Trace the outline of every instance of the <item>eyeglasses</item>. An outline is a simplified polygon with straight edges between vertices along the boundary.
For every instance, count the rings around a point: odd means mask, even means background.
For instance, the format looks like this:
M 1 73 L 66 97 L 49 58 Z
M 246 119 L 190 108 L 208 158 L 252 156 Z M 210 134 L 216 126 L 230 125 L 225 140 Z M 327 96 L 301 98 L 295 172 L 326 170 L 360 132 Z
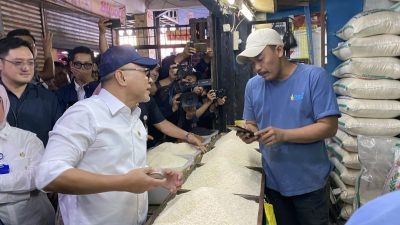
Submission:
M 82 67 L 82 65 L 85 70 L 89 70 L 93 68 L 93 63 L 85 63 L 77 62 L 73 62 L 73 66 L 78 69 L 81 69 Z
M 149 81 L 150 79 L 150 69 L 148 68 L 127 68 L 125 69 L 120 69 L 123 71 L 139 71 L 144 72 L 146 76 L 148 79 Z
M 21 60 L 11 61 L 4 58 L 0 58 L 0 59 L 10 63 L 14 65 L 16 67 L 20 69 L 24 69 L 23 68 L 26 64 L 29 68 L 33 68 L 35 64 L 34 59 L 26 60 Z

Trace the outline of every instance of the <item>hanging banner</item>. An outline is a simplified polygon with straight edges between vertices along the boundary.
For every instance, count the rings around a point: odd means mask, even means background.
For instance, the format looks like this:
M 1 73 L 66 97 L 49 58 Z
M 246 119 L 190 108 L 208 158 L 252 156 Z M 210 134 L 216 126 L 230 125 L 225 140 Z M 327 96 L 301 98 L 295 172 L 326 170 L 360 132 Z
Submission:
M 108 18 L 120 18 L 122 24 L 125 24 L 126 20 L 126 6 L 124 5 L 111 0 L 62 0 L 76 7 Z

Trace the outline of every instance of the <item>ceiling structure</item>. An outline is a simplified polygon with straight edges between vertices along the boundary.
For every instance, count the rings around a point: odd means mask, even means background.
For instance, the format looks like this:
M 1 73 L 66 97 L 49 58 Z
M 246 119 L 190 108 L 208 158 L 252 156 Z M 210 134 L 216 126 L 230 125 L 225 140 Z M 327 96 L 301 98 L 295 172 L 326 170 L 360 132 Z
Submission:
M 197 0 L 145 0 L 145 4 L 147 9 L 154 10 L 162 10 L 169 9 L 184 8 L 198 6 L 202 6 L 202 4 Z

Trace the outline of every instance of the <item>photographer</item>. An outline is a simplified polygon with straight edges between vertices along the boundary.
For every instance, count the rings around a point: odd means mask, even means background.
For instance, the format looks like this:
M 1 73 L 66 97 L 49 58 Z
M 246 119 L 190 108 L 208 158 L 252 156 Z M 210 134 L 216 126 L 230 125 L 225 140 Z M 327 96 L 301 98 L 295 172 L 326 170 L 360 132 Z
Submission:
M 198 119 L 197 123 L 198 127 L 201 127 L 209 129 L 213 129 L 213 121 L 217 119 L 217 117 L 216 110 L 218 106 L 220 106 L 224 105 L 227 97 L 225 96 L 225 92 L 222 88 L 218 90 L 211 90 L 203 94 L 205 97 L 202 98 L 203 104 L 196 112 L 196 117 L 197 115 Z M 207 108 L 205 106 L 209 105 Z
M 224 90 L 211 90 L 207 92 L 205 99 L 199 99 L 204 91 L 204 87 L 199 85 L 211 85 L 210 80 L 198 82 L 198 73 L 192 68 L 189 66 L 185 68 L 181 68 L 178 73 L 184 73 L 183 78 L 177 81 L 171 89 L 171 96 L 173 96 L 171 100 L 172 111 L 177 113 L 177 117 L 178 121 L 177 125 L 187 130 L 191 130 L 197 126 L 197 123 L 200 118 L 207 124 L 207 128 L 212 129 L 212 119 L 216 116 L 213 116 L 215 108 L 219 105 L 223 105 L 225 103 Z

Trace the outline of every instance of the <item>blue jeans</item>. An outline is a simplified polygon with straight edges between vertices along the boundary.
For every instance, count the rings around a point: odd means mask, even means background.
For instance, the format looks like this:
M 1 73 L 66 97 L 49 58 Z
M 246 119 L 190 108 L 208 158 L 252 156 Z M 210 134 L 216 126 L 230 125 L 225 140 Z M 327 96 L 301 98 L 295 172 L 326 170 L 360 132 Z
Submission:
M 329 225 L 329 192 L 328 194 L 329 187 L 327 184 L 324 188 L 308 193 L 300 195 L 287 197 L 282 195 L 278 192 L 268 188 L 265 188 L 265 193 L 268 200 L 273 206 L 277 223 L 277 225 Z

